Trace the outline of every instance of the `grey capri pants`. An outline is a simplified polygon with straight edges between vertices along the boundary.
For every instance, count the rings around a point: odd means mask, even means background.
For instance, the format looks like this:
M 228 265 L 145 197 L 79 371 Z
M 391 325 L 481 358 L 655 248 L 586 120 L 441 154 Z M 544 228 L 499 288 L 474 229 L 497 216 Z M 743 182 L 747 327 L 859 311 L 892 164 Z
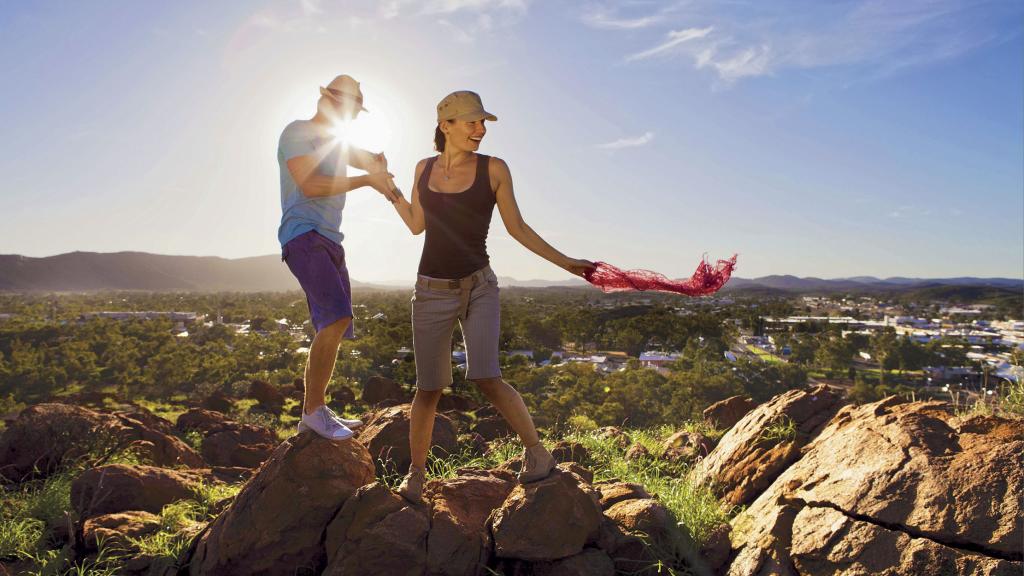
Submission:
M 451 341 L 456 321 L 460 322 L 465 342 L 467 357 L 467 380 L 500 377 L 499 356 L 500 313 L 499 289 L 496 276 L 488 265 L 467 277 L 455 280 L 435 279 L 419 274 L 412 300 L 413 343 L 416 366 L 417 388 L 428 391 L 442 390 L 453 382 Z

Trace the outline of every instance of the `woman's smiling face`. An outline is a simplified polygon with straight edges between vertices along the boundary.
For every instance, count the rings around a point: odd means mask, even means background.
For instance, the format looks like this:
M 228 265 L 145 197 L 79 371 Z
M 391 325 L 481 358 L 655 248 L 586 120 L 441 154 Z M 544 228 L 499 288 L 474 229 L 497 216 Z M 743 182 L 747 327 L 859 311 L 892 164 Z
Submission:
M 485 119 L 475 120 L 476 121 L 454 120 L 442 123 L 442 131 L 444 131 L 446 138 L 446 146 L 453 146 L 458 149 L 469 151 L 476 151 L 486 133 Z

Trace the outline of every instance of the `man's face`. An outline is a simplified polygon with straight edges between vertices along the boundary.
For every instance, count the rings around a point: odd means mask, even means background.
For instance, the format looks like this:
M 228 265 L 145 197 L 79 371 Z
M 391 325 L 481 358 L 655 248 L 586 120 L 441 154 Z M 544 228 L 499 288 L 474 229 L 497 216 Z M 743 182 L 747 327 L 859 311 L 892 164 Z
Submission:
M 318 104 L 318 108 L 329 118 L 335 122 L 342 122 L 355 119 L 361 109 L 361 104 L 353 97 L 344 93 L 336 93 L 332 91 L 337 97 L 322 96 Z

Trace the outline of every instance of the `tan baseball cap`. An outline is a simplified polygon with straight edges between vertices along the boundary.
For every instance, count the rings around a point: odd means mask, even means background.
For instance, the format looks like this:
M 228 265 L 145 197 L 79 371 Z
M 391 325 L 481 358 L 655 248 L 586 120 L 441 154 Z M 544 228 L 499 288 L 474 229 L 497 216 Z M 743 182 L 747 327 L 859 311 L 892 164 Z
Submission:
M 484 119 L 491 121 L 497 121 L 497 117 L 484 110 L 480 97 L 477 93 L 470 91 L 456 91 L 445 97 L 437 106 L 437 122 L 459 119 L 457 120 L 474 121 Z
M 362 106 L 363 98 L 359 83 L 351 77 L 347 75 L 339 75 L 326 87 L 320 87 L 321 95 L 340 103 L 345 95 L 354 98 L 362 111 L 369 112 L 366 108 Z

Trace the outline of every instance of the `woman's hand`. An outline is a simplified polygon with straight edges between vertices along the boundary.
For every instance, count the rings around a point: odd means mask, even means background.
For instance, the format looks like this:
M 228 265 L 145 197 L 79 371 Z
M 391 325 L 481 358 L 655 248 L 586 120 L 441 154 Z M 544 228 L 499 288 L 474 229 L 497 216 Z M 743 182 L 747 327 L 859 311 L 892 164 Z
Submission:
M 569 259 L 561 266 L 567 271 L 577 276 L 584 277 L 584 273 L 588 270 L 596 268 L 596 265 L 590 261 L 578 259 Z

